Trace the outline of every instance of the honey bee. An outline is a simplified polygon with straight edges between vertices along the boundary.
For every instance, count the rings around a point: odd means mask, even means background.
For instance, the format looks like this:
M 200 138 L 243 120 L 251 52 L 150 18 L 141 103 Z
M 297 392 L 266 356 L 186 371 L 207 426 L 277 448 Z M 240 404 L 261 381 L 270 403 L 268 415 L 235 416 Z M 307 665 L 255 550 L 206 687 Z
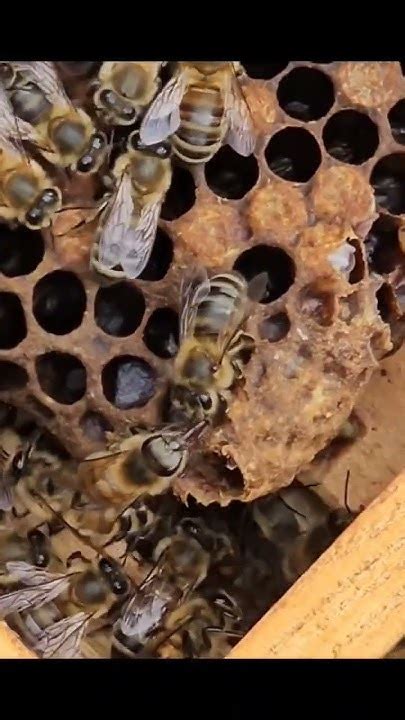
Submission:
M 8 222 L 16 221 L 34 230 L 49 226 L 53 215 L 61 206 L 61 192 L 50 180 L 40 165 L 32 159 L 28 159 L 22 144 L 22 140 L 33 136 L 29 124 L 21 122 L 17 127 L 15 116 L 5 91 L 0 84 L 0 218 Z
M 159 73 L 161 62 L 153 61 L 138 61 L 136 62 L 104 62 L 99 70 L 97 88 L 94 94 L 94 104 L 101 118 L 109 125 L 132 125 L 140 113 L 152 100 L 160 86 Z
M 171 626 L 177 629 L 174 634 L 164 644 L 159 653 L 159 657 L 174 657 L 173 648 L 178 657 L 187 658 L 219 658 L 224 656 L 229 649 L 229 642 L 242 637 L 243 633 L 235 627 L 241 618 L 240 610 L 233 598 L 219 590 L 216 596 L 209 601 L 201 596 L 197 596 L 181 606 L 170 615 L 166 624 L 169 631 Z
M 50 616 L 62 617 L 42 628 L 32 617 L 29 623 L 29 631 L 36 636 L 32 648 L 45 658 L 71 658 L 80 656 L 80 643 L 91 620 L 105 615 L 114 604 L 125 596 L 129 589 L 129 582 L 115 561 L 103 557 L 97 562 L 90 562 L 79 556 L 80 567 L 72 567 L 65 573 L 51 573 L 40 569 L 22 561 L 7 562 L 6 565 L 12 579 L 20 584 L 20 588 L 0 596 L 0 617 L 28 611 L 29 615 L 43 606 L 47 607 L 49 616 L 49 605 L 54 611 Z M 59 612 L 55 613 L 55 604 Z M 25 624 L 28 618 L 24 617 Z
M 249 110 L 240 86 L 238 78 L 244 71 L 240 63 L 228 62 L 179 62 L 174 76 L 159 93 L 148 109 L 141 123 L 140 132 L 141 141 L 147 144 L 158 143 L 170 136 L 174 154 L 186 163 L 205 163 L 211 159 L 225 140 L 239 155 L 248 156 L 253 152 L 255 145 L 255 133 Z
M 78 467 L 78 477 L 85 495 L 99 504 L 127 507 L 142 495 L 157 495 L 167 490 L 173 480 L 184 470 L 188 457 L 188 443 L 192 437 L 202 432 L 206 423 L 200 423 L 187 430 L 166 426 L 149 430 L 140 429 L 137 433 L 128 438 L 112 444 L 108 453 L 101 451 L 88 456 Z
M 135 279 L 141 274 L 148 262 L 154 243 L 162 203 L 171 183 L 171 174 L 170 145 L 166 143 L 146 147 L 140 141 L 136 130 L 128 137 L 127 152 L 117 160 L 112 172 L 115 184 L 115 188 L 106 201 L 100 206 L 101 218 L 96 240 L 92 248 L 91 267 L 106 277 Z
M 10 428 L 2 431 L 0 439 L 0 462 L 2 465 L 0 487 L 0 510 L 7 511 L 11 509 L 13 505 L 13 495 L 15 486 L 21 478 L 26 469 L 40 434 L 38 431 L 29 439 L 24 441 L 19 435 Z
M 184 613 L 184 608 L 177 616 L 177 611 L 207 575 L 210 561 L 209 555 L 195 539 L 180 533 L 168 538 L 163 539 L 158 545 L 155 552 L 156 564 L 129 600 L 121 616 L 114 625 L 112 642 L 116 652 L 127 657 L 140 657 L 140 653 L 152 653 L 167 635 L 173 634 L 184 621 L 184 614 L 188 617 L 190 612 Z M 170 617 L 175 610 L 175 615 Z
M 97 172 L 105 160 L 107 149 L 107 139 L 103 133 L 97 132 L 90 117 L 80 108 L 76 108 L 68 97 L 60 80 L 54 63 L 41 61 L 19 62 L 0 63 L 0 79 L 8 94 L 11 104 L 18 119 L 17 124 L 19 128 L 24 120 L 24 127 L 30 126 L 31 130 L 27 138 L 51 164 L 64 168 L 68 167 L 82 174 Z
M 204 420 L 214 423 L 223 415 L 232 385 L 243 377 L 243 367 L 254 349 L 254 338 L 243 332 L 242 327 L 247 318 L 249 310 L 249 299 L 262 296 L 267 278 L 265 272 L 253 279 L 249 285 L 241 275 L 234 271 L 213 276 L 209 280 L 205 271 L 198 271 L 181 284 L 180 345 L 178 353 L 174 360 L 173 376 L 169 396 L 168 420 L 175 422 L 200 421 Z

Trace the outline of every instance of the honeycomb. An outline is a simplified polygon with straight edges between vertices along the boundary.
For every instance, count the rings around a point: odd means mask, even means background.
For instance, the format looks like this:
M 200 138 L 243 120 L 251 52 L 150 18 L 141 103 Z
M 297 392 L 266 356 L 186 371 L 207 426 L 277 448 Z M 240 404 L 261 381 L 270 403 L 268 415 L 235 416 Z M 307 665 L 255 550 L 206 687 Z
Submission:
M 245 65 L 247 77 L 243 85 L 258 135 L 255 154 L 245 159 L 225 145 L 205 167 L 192 170 L 174 165 L 172 184 L 165 201 L 153 251 L 147 267 L 137 281 L 104 282 L 89 270 L 89 253 L 97 221 L 75 228 L 98 192 L 97 183 L 75 180 L 65 190 L 65 198 L 82 207 L 59 215 L 52 236 L 3 226 L 0 232 L 0 399 L 25 408 L 79 459 L 103 446 L 106 430 L 120 432 L 140 422 L 149 424 L 161 421 L 173 355 L 177 352 L 179 283 L 185 269 L 198 262 L 214 272 L 235 267 L 248 279 L 265 270 L 268 275 L 267 293 L 260 304 L 256 304 L 246 326 L 256 339 L 256 351 L 246 367 L 245 383 L 236 388 L 225 424 L 204 436 L 185 475 L 176 481 L 175 490 L 184 501 L 191 495 L 205 505 L 215 501 L 225 505 L 233 499 L 248 501 L 286 485 L 337 433 L 380 358 L 400 345 L 404 328 L 405 290 L 405 151 L 405 82 L 399 62 L 337 62 L 333 63 L 293 62 L 287 64 Z

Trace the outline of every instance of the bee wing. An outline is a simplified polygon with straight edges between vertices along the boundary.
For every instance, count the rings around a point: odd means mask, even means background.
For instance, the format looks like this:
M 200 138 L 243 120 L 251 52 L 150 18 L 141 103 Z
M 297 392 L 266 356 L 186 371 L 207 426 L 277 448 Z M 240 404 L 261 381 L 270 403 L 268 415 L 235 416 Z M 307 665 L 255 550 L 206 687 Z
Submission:
M 121 248 L 121 256 L 120 263 L 127 277 L 131 279 L 135 279 L 142 273 L 148 262 L 154 244 L 161 206 L 161 202 L 158 201 L 143 208 L 138 222 L 135 227 L 131 227 L 129 232 L 127 232 L 123 238 Z
M 38 85 L 48 100 L 53 104 L 71 106 L 71 102 L 65 91 L 63 84 L 59 78 L 55 64 L 47 61 L 13 61 L 12 66 L 30 81 Z
M 0 597 L 0 617 L 4 617 L 11 613 L 17 613 L 28 609 L 37 608 L 53 600 L 66 590 L 69 584 L 68 576 L 64 576 L 41 584 L 29 587 L 24 587 L 18 590 L 5 594 Z
M 187 76 L 183 73 L 179 73 L 171 79 L 156 97 L 150 106 L 143 119 L 140 128 L 140 139 L 144 144 L 149 145 L 161 142 L 176 131 L 180 123 L 180 114 L 179 107 L 183 96 L 187 86 Z
M 25 152 L 21 144 L 21 140 L 26 140 L 35 141 L 36 135 L 34 128 L 28 123 L 18 118 L 15 114 L 10 103 L 8 96 L 4 88 L 0 84 L 0 146 L 12 153 L 18 153 L 24 156 Z
M 57 573 L 50 573 L 26 562 L 22 561 L 10 561 L 6 563 L 7 571 L 15 577 L 19 581 L 25 585 L 32 586 L 39 585 L 54 580 L 66 577 L 66 575 Z
M 98 243 L 99 261 L 108 268 L 112 268 L 116 265 L 120 263 L 123 245 L 128 245 L 128 236 L 133 235 L 134 229 L 131 223 L 133 217 L 134 209 L 131 180 L 128 173 L 123 173 L 116 190 L 107 206 Z
M 210 282 L 206 270 L 202 268 L 197 268 L 192 270 L 190 274 L 184 277 L 181 284 L 180 294 L 181 298 L 180 321 L 180 343 L 189 334 L 194 323 L 199 304 L 207 297 L 210 290 Z
M 120 627 L 122 633 L 129 637 L 138 636 L 141 641 L 149 636 L 159 625 L 165 612 L 167 605 L 167 598 L 156 593 L 144 591 L 146 592 L 137 593 L 131 598 L 121 618 Z
M 44 630 L 39 637 L 34 647 L 35 651 L 41 654 L 43 658 L 76 659 L 80 658 L 80 644 L 91 616 L 92 615 L 81 612 L 63 619 L 55 623 Z
M 254 127 L 250 111 L 247 102 L 241 89 L 237 78 L 233 77 L 229 84 L 225 98 L 225 112 L 228 122 L 228 131 L 226 137 L 226 142 L 239 154 L 243 156 L 248 156 L 252 154 L 255 147 L 256 139 Z

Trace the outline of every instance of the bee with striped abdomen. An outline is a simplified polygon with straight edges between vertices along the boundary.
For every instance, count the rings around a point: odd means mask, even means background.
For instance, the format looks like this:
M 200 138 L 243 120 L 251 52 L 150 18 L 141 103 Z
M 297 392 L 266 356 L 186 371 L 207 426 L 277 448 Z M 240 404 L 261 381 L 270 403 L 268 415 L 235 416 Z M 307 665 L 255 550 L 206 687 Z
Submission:
M 225 141 L 239 154 L 246 156 L 252 154 L 255 144 L 255 135 L 249 109 L 240 86 L 238 76 L 244 71 L 238 62 L 178 62 L 174 76 L 159 93 L 148 109 L 141 123 L 140 134 L 141 140 L 146 144 L 158 143 L 170 136 L 174 154 L 186 163 L 205 163 L 211 159 Z

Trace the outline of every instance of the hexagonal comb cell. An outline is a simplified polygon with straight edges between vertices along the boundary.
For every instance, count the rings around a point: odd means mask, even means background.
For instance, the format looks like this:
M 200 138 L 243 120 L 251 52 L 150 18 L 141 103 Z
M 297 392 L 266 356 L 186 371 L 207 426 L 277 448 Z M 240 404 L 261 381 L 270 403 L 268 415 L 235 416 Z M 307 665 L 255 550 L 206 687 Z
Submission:
M 143 407 L 153 396 L 156 390 L 156 372 L 143 358 L 126 355 L 113 358 L 103 369 L 102 374 L 102 383 L 105 396 L 109 402 L 121 410 L 125 410 L 137 407 Z
M 310 180 L 318 168 L 321 162 L 321 153 L 320 148 L 315 138 L 310 132 L 303 128 L 291 127 L 287 127 L 274 134 L 268 144 L 265 151 L 265 156 L 269 169 L 276 175 L 286 180 L 305 183 Z
M 86 389 L 86 370 L 82 362 L 74 356 L 67 353 L 57 352 L 48 352 L 36 358 L 35 363 L 38 382 L 43 392 L 58 403 L 70 405 L 78 401 L 84 396 Z
M 280 106 L 289 116 L 306 122 L 319 119 L 328 113 L 334 102 L 334 89 L 332 81 L 327 74 L 315 68 L 299 67 L 293 69 L 282 78 L 278 86 L 277 95 Z
M 259 172 L 257 161 L 255 156 L 243 157 L 227 146 L 221 148 L 207 164 L 205 168 L 205 176 L 208 187 L 217 195 L 223 198 L 235 200 L 243 198 L 246 194 L 257 183 Z
M 106 334 L 117 337 L 125 337 L 134 333 L 141 322 L 145 311 L 145 300 L 140 290 L 126 282 L 121 282 L 105 287 L 100 287 L 95 297 L 94 312 L 96 323 Z
M 9 292 L 0 292 L 0 349 L 4 350 L 8 350 L 15 347 L 26 337 L 27 329 L 24 311 L 20 299 L 16 294 Z
M 245 329 L 257 344 L 233 389 L 224 422 L 200 438 L 205 463 L 192 464 L 174 486 L 181 499 L 193 496 L 204 503 L 250 500 L 289 483 L 299 470 L 337 434 L 375 365 L 369 346 L 380 357 L 391 350 L 391 334 L 397 333 L 404 293 L 402 214 L 405 210 L 405 153 L 401 152 L 403 101 L 403 77 L 399 63 L 324 62 L 245 63 L 240 95 L 248 99 L 258 142 L 251 157 L 239 156 L 226 142 L 205 166 L 189 168 L 174 161 L 172 182 L 163 204 L 159 227 L 147 266 L 136 281 L 111 282 L 87 271 L 96 222 L 76 231 L 53 245 L 51 235 L 0 226 L 0 350 L 5 392 L 15 387 L 19 398 L 61 441 L 76 434 L 68 449 L 79 457 L 104 446 L 107 431 L 119 432 L 136 425 L 162 422 L 162 405 L 178 345 L 178 314 L 181 279 L 191 266 L 205 266 L 210 274 L 237 269 L 248 281 L 264 271 L 267 275 L 267 288 L 261 303 L 253 302 Z M 73 180 L 69 196 L 92 205 L 102 183 Z M 68 92 L 81 103 L 85 82 L 70 73 Z M 351 260 L 344 273 L 339 270 L 342 258 Z M 74 226 L 78 216 L 72 211 L 67 227 Z M 384 278 L 369 278 L 369 269 Z M 332 253 L 337 269 L 327 259 Z
M 378 129 L 375 123 L 371 120 L 367 114 L 352 110 L 343 110 L 331 116 L 325 125 L 323 132 L 323 141 L 325 148 L 330 155 L 340 161 L 352 164 L 359 165 L 371 158 L 375 153 L 378 147 L 379 141 Z
M 384 208 L 395 215 L 405 213 L 405 153 L 400 153 L 396 152 L 388 155 L 380 159 L 374 167 L 371 174 L 370 181 L 374 189 L 377 204 L 380 208 Z
M 235 261 L 234 268 L 239 272 L 249 281 L 260 274 L 264 272 L 268 275 L 266 290 L 260 302 L 263 303 L 269 303 L 284 295 L 294 282 L 295 274 L 295 266 L 293 260 L 283 249 L 260 244 L 246 251 Z
M 29 230 L 23 227 L 18 228 L 18 230 L 12 230 L 6 226 L 0 224 L 0 272 L 9 277 L 15 277 L 28 275 L 34 271 L 41 262 L 45 253 L 44 241 L 40 233 Z
M 42 277 L 34 287 L 33 298 L 33 313 L 38 323 L 46 332 L 58 335 L 64 335 L 70 333 L 81 325 L 86 307 L 87 300 L 85 291 L 82 283 L 74 273 L 63 271 L 55 271 Z

